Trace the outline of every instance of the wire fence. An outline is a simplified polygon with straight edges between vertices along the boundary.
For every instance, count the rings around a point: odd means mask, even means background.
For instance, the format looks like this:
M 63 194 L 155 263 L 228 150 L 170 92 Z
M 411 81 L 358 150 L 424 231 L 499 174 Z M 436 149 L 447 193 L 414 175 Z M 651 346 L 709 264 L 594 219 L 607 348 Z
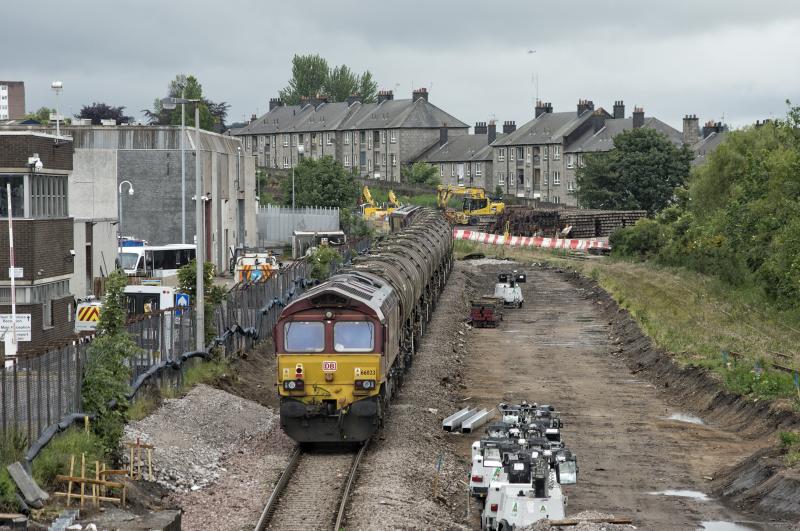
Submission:
M 81 388 L 93 336 L 73 340 L 61 347 L 36 356 L 20 358 L 0 369 L 0 438 L 14 432 L 24 436 L 30 446 L 50 427 L 68 415 L 82 412 Z M 217 307 L 212 321 L 216 327 L 217 336 L 208 349 L 214 349 L 228 357 L 251 350 L 258 341 L 269 338 L 282 308 L 312 283 L 306 276 L 308 264 L 303 260 L 294 263 L 261 282 L 236 285 L 228 292 L 224 301 Z M 127 360 L 130 370 L 130 384 L 134 393 L 141 387 L 142 381 L 158 373 L 155 369 L 167 367 L 180 368 L 188 353 L 195 351 L 195 314 L 191 308 L 174 308 L 136 318 L 128 323 L 127 331 L 140 349 L 136 356 Z M 353 252 L 348 248 L 344 253 L 348 258 Z

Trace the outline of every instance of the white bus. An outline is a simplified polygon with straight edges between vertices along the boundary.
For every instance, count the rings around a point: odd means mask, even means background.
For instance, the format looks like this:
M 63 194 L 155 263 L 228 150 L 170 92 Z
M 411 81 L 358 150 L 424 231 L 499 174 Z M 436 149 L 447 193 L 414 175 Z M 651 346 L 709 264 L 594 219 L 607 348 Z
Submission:
M 119 247 L 119 254 L 120 265 L 126 274 L 134 276 L 144 276 L 154 278 L 162 278 L 176 275 L 179 268 L 191 262 L 196 257 L 196 246 L 192 244 L 171 244 L 160 246 L 149 246 Z

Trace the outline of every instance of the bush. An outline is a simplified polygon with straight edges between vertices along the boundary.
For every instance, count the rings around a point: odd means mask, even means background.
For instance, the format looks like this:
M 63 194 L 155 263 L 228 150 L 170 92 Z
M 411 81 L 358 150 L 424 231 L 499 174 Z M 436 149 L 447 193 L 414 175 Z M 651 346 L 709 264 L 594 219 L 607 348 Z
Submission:
M 16 512 L 18 505 L 16 498 L 16 486 L 4 466 L 0 471 L 0 512 Z
M 327 280 L 331 273 L 331 269 L 334 264 L 337 265 L 342 262 L 342 257 L 336 250 L 328 246 L 320 246 L 309 256 L 309 263 L 311 266 L 310 273 L 310 277 L 318 281 L 322 281 Z
M 665 245 L 667 240 L 664 227 L 656 220 L 644 218 L 637 221 L 634 226 L 620 229 L 614 232 L 610 238 L 613 254 L 619 256 L 641 258 L 649 258 L 658 254 Z
M 33 477 L 41 487 L 51 491 L 56 487 L 56 475 L 68 475 L 69 469 L 70 456 L 74 455 L 76 459 L 76 468 L 74 472 L 77 476 L 80 472 L 80 462 L 82 454 L 86 454 L 86 469 L 94 471 L 94 461 L 104 462 L 105 452 L 105 440 L 91 431 L 86 432 L 83 428 L 73 427 L 53 438 L 37 457 L 32 464 Z

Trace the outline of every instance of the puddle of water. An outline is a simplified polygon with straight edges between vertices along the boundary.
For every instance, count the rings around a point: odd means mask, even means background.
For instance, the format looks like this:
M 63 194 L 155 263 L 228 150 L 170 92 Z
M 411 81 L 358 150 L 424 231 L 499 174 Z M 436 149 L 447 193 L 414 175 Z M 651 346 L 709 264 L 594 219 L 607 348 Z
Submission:
M 690 414 L 680 413 L 674 413 L 666 419 L 668 420 L 673 420 L 700 425 L 704 425 L 704 421 L 700 418 L 696 416 Z
M 665 490 L 663 491 L 651 492 L 648 494 L 655 495 L 661 495 L 679 497 L 683 497 L 695 499 L 701 501 L 710 501 L 711 499 L 707 495 L 703 493 L 698 491 L 686 490 Z
M 700 530 L 717 531 L 753 531 L 759 528 L 746 526 L 735 522 L 717 521 L 706 521 L 699 524 L 701 525 Z

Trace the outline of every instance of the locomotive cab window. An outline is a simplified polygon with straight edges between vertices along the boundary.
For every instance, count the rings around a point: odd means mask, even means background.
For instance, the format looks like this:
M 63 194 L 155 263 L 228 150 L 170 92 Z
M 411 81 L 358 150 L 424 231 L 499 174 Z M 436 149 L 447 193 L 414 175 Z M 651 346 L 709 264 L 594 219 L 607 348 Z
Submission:
M 370 352 L 374 350 L 374 327 L 373 323 L 365 321 L 341 321 L 334 324 L 334 347 L 337 352 Z
M 284 347 L 287 352 L 323 352 L 325 343 L 325 325 L 321 322 L 299 321 L 289 321 L 284 326 Z

